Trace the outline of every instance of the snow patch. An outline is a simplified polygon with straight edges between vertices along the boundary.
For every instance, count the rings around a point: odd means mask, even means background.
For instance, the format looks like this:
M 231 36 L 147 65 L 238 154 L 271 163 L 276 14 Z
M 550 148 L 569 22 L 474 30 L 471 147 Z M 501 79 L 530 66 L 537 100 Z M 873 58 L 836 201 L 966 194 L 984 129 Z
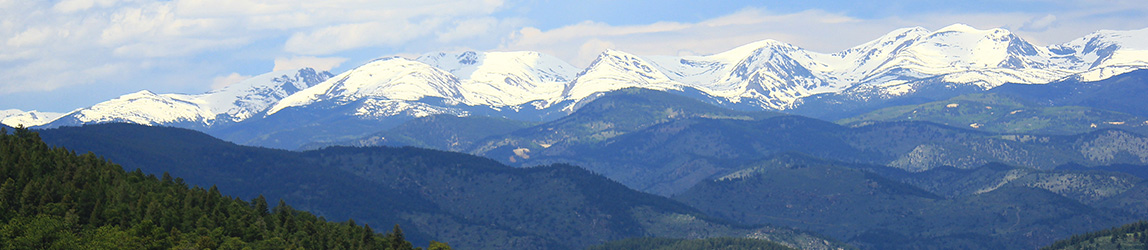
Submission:
M 0 123 L 12 127 L 20 127 L 18 126 L 29 127 L 38 126 L 46 124 L 64 115 L 64 113 L 48 112 L 43 112 L 34 110 L 30 111 L 24 111 L 16 109 L 9 109 L 7 110 L 0 110 Z

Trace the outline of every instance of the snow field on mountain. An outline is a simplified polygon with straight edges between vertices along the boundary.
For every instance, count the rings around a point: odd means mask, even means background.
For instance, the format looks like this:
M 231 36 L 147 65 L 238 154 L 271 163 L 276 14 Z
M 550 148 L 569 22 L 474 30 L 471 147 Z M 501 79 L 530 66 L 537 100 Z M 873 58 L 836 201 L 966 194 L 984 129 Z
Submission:
M 895 30 L 864 44 L 832 54 L 812 52 L 793 45 L 773 40 L 759 41 L 708 56 L 639 56 L 616 50 L 606 50 L 586 68 L 579 69 L 557 58 L 537 52 L 445 52 L 425 54 L 415 59 L 392 57 L 377 59 L 331 78 L 304 77 L 304 72 L 271 72 L 219 90 L 197 95 L 134 93 L 67 114 L 82 123 L 122 121 L 144 124 L 165 124 L 189 122 L 211 126 L 218 117 L 226 117 L 231 122 L 241 122 L 252 117 L 269 116 L 289 108 L 317 107 L 326 108 L 355 105 L 347 115 L 378 120 L 392 115 L 468 114 L 453 106 L 463 105 L 518 112 L 523 108 L 545 109 L 559 103 L 572 101 L 568 108 L 599 93 L 633 87 L 661 90 L 697 90 L 721 103 L 747 103 L 768 110 L 785 110 L 799 105 L 802 98 L 823 93 L 845 93 L 865 100 L 909 94 L 924 86 L 918 80 L 937 77 L 944 82 L 989 89 L 1006 83 L 1043 84 L 1071 76 L 1093 82 L 1148 66 L 1148 29 L 1128 31 L 1099 31 L 1064 44 L 1037 47 L 1005 29 L 980 30 L 963 24 L 956 24 L 934 31 L 918 27 Z

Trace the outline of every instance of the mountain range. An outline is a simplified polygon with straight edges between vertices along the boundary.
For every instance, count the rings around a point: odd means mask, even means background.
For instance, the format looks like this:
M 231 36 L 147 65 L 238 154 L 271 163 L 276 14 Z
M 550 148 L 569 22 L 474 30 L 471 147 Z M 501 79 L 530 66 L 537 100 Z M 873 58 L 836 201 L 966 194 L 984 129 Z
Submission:
M 1136 182 L 1141 179 L 1117 173 L 1089 172 L 1057 172 L 1035 171 L 995 164 L 985 165 L 969 171 L 940 170 L 914 174 L 896 179 L 887 178 L 894 174 L 870 172 L 870 166 L 821 160 L 798 154 L 785 154 L 752 164 L 746 169 L 699 184 L 674 198 L 717 217 L 738 221 L 791 226 L 823 233 L 866 249 L 1033 249 L 1076 232 L 1094 230 L 1135 220 L 1140 215 L 1130 215 L 1106 207 L 1084 205 L 1099 203 L 1107 197 L 1082 201 L 1069 198 L 1048 190 L 1103 190 L 1118 186 L 1102 182 L 1107 179 Z M 937 187 L 969 187 L 968 191 L 941 196 L 934 193 Z M 1007 174 L 1018 180 L 1006 183 L 996 182 Z M 1074 184 L 1056 183 L 1067 179 L 1080 181 Z M 1088 180 L 1097 182 L 1084 185 Z
M 487 52 L 429 53 L 414 59 L 391 57 L 377 59 L 337 75 L 308 69 L 267 73 L 224 88 L 197 95 L 163 94 L 141 91 L 64 114 L 58 119 L 33 120 L 24 125 L 52 127 L 111 122 L 123 122 L 192 128 L 241 144 L 291 149 L 307 144 L 353 139 L 390 128 L 413 118 L 442 114 L 458 116 L 483 115 L 530 121 L 547 121 L 563 116 L 605 92 L 632 87 L 668 91 L 737 110 L 776 110 L 816 117 L 839 119 L 844 115 L 878 109 L 889 102 L 922 99 L 932 102 L 1008 84 L 1044 84 L 1066 78 L 1091 83 L 1148 66 L 1148 29 L 1128 31 L 1099 31 L 1067 43 L 1044 46 L 1034 45 L 1005 29 L 979 30 L 960 23 L 934 31 L 918 27 L 895 30 L 874 40 L 843 51 L 825 55 L 771 39 L 753 43 L 708 56 L 641 56 L 609 49 L 586 67 L 580 68 L 540 52 Z M 335 123 L 347 124 L 337 132 L 323 129 Z
M 925 122 L 887 122 L 855 129 L 808 118 L 774 114 L 716 117 L 711 112 L 680 112 L 680 117 L 615 132 L 588 131 L 595 136 L 578 136 L 567 147 L 558 142 L 550 147 L 590 151 L 567 158 L 593 163 L 586 168 L 563 164 L 510 166 L 472 155 L 409 147 L 334 147 L 298 152 L 236 145 L 185 129 L 119 124 L 105 124 L 38 130 L 50 145 L 94 153 L 146 173 L 170 173 L 196 185 L 216 184 L 220 191 L 240 197 L 264 196 L 288 201 L 296 207 L 336 220 L 350 218 L 373 225 L 402 224 L 412 241 L 443 240 L 457 247 L 491 249 L 506 247 L 572 249 L 632 237 L 703 238 L 727 236 L 765 239 L 804 249 L 842 247 L 831 238 L 865 249 L 894 249 L 941 246 L 969 249 L 1031 249 L 1074 234 L 1129 222 L 1148 214 L 1144 165 L 1072 165 L 1089 159 L 1073 156 L 1076 142 L 1092 143 L 1096 155 L 1113 157 L 1101 162 L 1139 162 L 1136 147 L 1102 149 L 1127 143 L 1089 139 L 1097 134 L 1103 137 L 1119 130 L 1100 130 L 1090 134 L 1060 137 L 1014 136 L 968 131 Z M 941 164 L 924 171 L 860 162 L 858 151 L 872 152 L 877 159 L 924 142 L 941 148 L 966 146 L 960 141 L 972 141 L 973 147 L 948 152 L 950 158 L 1008 156 L 1019 152 L 1044 153 L 1033 158 L 1068 155 L 1050 160 L 1069 162 L 1065 165 L 1011 166 L 994 162 L 957 168 Z M 569 117 L 515 131 L 533 131 L 538 128 L 580 127 L 584 124 L 606 124 L 580 112 L 608 118 L 637 113 L 626 102 L 684 97 L 650 90 L 630 89 L 600 97 Z M 545 162 L 547 151 L 511 150 L 518 163 Z M 643 183 L 660 183 L 644 190 L 664 194 L 668 187 L 685 188 L 665 197 L 633 190 Z M 461 122 L 439 116 L 413 122 L 428 124 Z M 1015 145 L 984 143 L 1007 136 Z M 850 141 L 870 142 L 865 149 L 850 145 Z M 757 128 L 774 128 L 756 134 L 746 133 Z M 1123 140 L 1144 140 L 1123 133 Z M 424 125 L 428 132 L 445 127 Z M 496 135 L 479 141 L 498 141 Z M 599 137 L 621 132 L 608 140 Z M 442 137 L 417 137 L 429 141 Z
M 98 154 L 129 169 L 180 176 L 191 185 L 216 185 L 220 191 L 244 199 L 262 195 L 335 220 L 351 219 L 376 225 L 402 224 L 414 241 L 443 240 L 461 248 L 574 249 L 642 236 L 605 247 L 650 242 L 662 244 L 707 244 L 712 241 L 665 240 L 726 237 L 765 239 L 796 248 L 828 249 L 852 246 L 864 249 L 944 248 L 977 249 L 1032 249 L 1075 234 L 1130 222 L 1148 215 L 1148 102 L 1142 97 L 1148 86 L 1148 30 L 1100 31 L 1063 44 L 1037 46 L 1004 29 L 981 30 L 959 24 L 932 31 L 921 28 L 899 29 L 864 44 L 833 54 L 818 53 L 770 39 L 707 56 L 642 56 L 609 49 L 584 68 L 538 52 L 433 52 L 414 58 L 384 57 L 338 74 L 307 68 L 272 72 L 202 94 L 159 94 L 145 90 L 63 114 L 14 110 L 0 111 L 0 127 L 34 126 L 48 145 Z
M 61 117 L 65 114 L 63 113 L 32 111 L 24 111 L 16 109 L 9 109 L 5 110 L 0 110 L 0 124 L 12 127 L 16 127 L 20 126 L 29 127 L 42 125 L 51 122 Z
M 333 147 L 314 151 L 296 152 L 237 145 L 186 129 L 120 124 L 101 124 L 79 127 L 68 127 L 37 131 L 48 145 L 98 154 L 129 169 L 138 169 L 144 173 L 166 173 L 183 178 L 189 185 L 212 186 L 227 194 L 245 198 L 262 195 L 270 200 L 284 199 L 295 207 L 329 219 L 355 221 L 372 225 L 402 225 L 411 241 L 422 242 L 432 239 L 446 242 L 461 249 L 579 249 L 613 240 L 645 236 L 683 238 L 733 237 L 764 239 L 803 249 L 836 249 L 845 245 L 808 233 L 774 226 L 740 224 L 708 217 L 695 209 L 664 197 L 639 192 L 581 168 L 562 164 L 524 168 L 513 168 L 488 159 L 465 154 L 409 147 L 397 148 L 363 148 Z

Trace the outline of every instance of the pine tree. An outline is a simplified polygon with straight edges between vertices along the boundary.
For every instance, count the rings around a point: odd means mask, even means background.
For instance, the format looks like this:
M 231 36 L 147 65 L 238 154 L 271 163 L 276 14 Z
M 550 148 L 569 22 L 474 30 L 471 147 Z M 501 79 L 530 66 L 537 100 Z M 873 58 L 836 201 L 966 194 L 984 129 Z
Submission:
M 265 198 L 261 195 L 260 195 L 251 201 L 257 214 L 255 215 L 261 218 L 265 218 L 269 213 L 269 207 Z
M 399 225 L 396 223 L 393 229 L 388 235 L 387 233 L 386 239 L 390 245 L 386 249 L 393 250 L 409 250 L 413 249 L 413 245 L 409 242 L 405 240 L 405 237 Z
M 451 250 L 451 247 L 446 243 L 434 241 L 432 240 L 429 245 L 427 249 L 428 250 Z

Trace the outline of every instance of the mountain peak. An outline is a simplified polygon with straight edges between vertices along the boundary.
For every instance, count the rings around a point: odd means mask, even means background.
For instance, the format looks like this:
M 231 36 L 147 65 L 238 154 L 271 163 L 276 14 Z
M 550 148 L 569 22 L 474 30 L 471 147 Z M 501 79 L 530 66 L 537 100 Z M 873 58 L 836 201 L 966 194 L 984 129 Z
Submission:
M 283 108 L 325 103 L 323 107 L 336 107 L 369 101 L 404 105 L 425 104 L 445 109 L 461 104 L 467 108 L 488 107 L 494 112 L 519 111 L 524 108 L 547 109 L 554 104 L 570 102 L 574 105 L 595 94 L 631 87 L 689 92 L 723 105 L 771 109 L 786 109 L 799 106 L 806 97 L 828 93 L 857 95 L 861 98 L 890 98 L 908 94 L 935 82 L 991 88 L 1007 82 L 1039 84 L 1074 75 L 1097 71 L 1100 78 L 1148 67 L 1148 29 L 1129 31 L 1099 31 L 1070 43 L 1044 47 L 1034 46 L 1006 29 L 997 28 L 982 30 L 966 24 L 956 23 L 932 32 L 919 26 L 897 29 L 864 44 L 833 54 L 812 52 L 794 45 L 771 39 L 756 41 L 716 54 L 701 56 L 642 56 L 615 49 L 606 49 L 586 68 L 577 68 L 553 56 L 533 51 L 487 52 L 469 50 L 428 53 L 413 59 L 395 56 L 379 58 L 336 76 L 306 68 L 293 71 L 268 73 L 201 95 L 156 94 L 146 90 L 122 96 L 114 100 L 124 105 L 137 105 L 127 99 L 151 99 L 156 102 L 193 106 L 200 110 L 183 112 L 193 117 L 205 114 L 209 121 L 222 114 L 237 122 L 255 115 L 272 115 Z M 108 112 L 125 107 L 103 109 Z
M 799 47 L 786 43 L 771 39 L 767 39 L 740 46 L 730 50 L 709 56 L 708 57 L 710 58 L 733 62 L 742 60 L 754 54 L 762 53 L 767 50 L 772 51 L 787 51 L 802 50 Z
M 453 72 L 451 69 L 465 67 L 480 64 L 485 56 L 486 52 L 466 51 L 461 52 L 440 52 L 423 54 L 414 60 Z
M 466 51 L 457 53 L 434 53 L 421 56 L 417 60 L 448 72 L 459 79 L 461 86 L 461 93 L 468 105 L 484 105 L 505 106 L 518 105 L 537 100 L 546 100 L 558 95 L 562 89 L 563 85 L 573 79 L 580 70 L 566 62 L 547 54 L 531 51 L 483 52 Z
M 237 122 L 251 117 L 265 110 L 284 98 L 290 95 L 316 85 L 332 77 L 331 73 L 325 71 L 318 72 L 312 68 L 303 68 L 295 70 L 285 70 L 262 74 L 228 86 L 216 91 L 197 96 L 205 101 L 204 108 L 218 114 L 227 114 L 233 122 Z
M 944 27 L 934 32 L 936 33 L 951 32 L 974 33 L 982 32 L 984 31 L 963 23 L 956 23 Z
M 1082 40 L 1097 43 L 1109 44 L 1118 46 L 1123 49 L 1144 50 L 1148 50 L 1148 28 L 1136 30 L 1102 30 L 1094 32 L 1077 40 Z
M 450 73 L 422 62 L 399 57 L 391 57 L 372 61 L 314 86 L 282 99 L 267 111 L 267 115 L 271 115 L 285 108 L 305 106 L 320 102 L 328 102 L 333 105 L 344 104 L 364 99 L 413 101 L 428 97 L 436 97 L 455 102 L 463 102 L 463 97 L 460 93 L 459 79 Z
M 673 89 L 679 89 L 678 85 L 656 66 L 652 64 L 644 58 L 618 50 L 606 49 L 588 67 L 577 75 L 574 80 L 567 84 L 562 91 L 561 99 L 572 100 L 581 100 L 595 94 L 626 88 L 635 87 L 660 90 Z
M 42 112 L 36 110 L 28 111 L 24 111 L 17 109 L 9 109 L 7 110 L 0 110 L 0 124 L 6 125 L 12 127 L 17 127 L 21 126 L 28 127 L 39 126 L 52 121 L 64 115 L 64 113 Z
M 197 95 L 173 94 L 158 94 L 145 90 L 123 95 L 117 98 L 71 112 L 47 125 L 51 127 L 92 123 L 119 122 L 126 122 L 149 125 L 171 125 L 175 123 L 194 124 L 191 126 L 211 126 L 221 119 L 227 122 L 239 122 L 260 113 L 281 99 L 325 80 L 331 76 L 329 72 L 318 72 L 310 67 L 301 69 L 277 71 L 256 76 L 220 89 Z
M 599 58 L 603 57 L 616 55 L 625 56 L 632 56 L 632 54 L 619 50 L 615 49 L 611 49 L 609 48 L 604 50 L 599 54 Z
M 120 96 L 119 99 L 132 98 L 144 97 L 149 96 L 156 96 L 158 95 L 149 90 L 141 90 L 139 91 L 123 95 Z
M 947 26 L 932 33 L 932 36 L 938 36 L 951 33 L 968 34 L 968 36 L 979 37 L 996 40 L 1004 40 L 1010 38 L 1020 39 L 1009 30 L 1001 28 L 996 28 L 981 30 L 966 24 L 958 23 Z

